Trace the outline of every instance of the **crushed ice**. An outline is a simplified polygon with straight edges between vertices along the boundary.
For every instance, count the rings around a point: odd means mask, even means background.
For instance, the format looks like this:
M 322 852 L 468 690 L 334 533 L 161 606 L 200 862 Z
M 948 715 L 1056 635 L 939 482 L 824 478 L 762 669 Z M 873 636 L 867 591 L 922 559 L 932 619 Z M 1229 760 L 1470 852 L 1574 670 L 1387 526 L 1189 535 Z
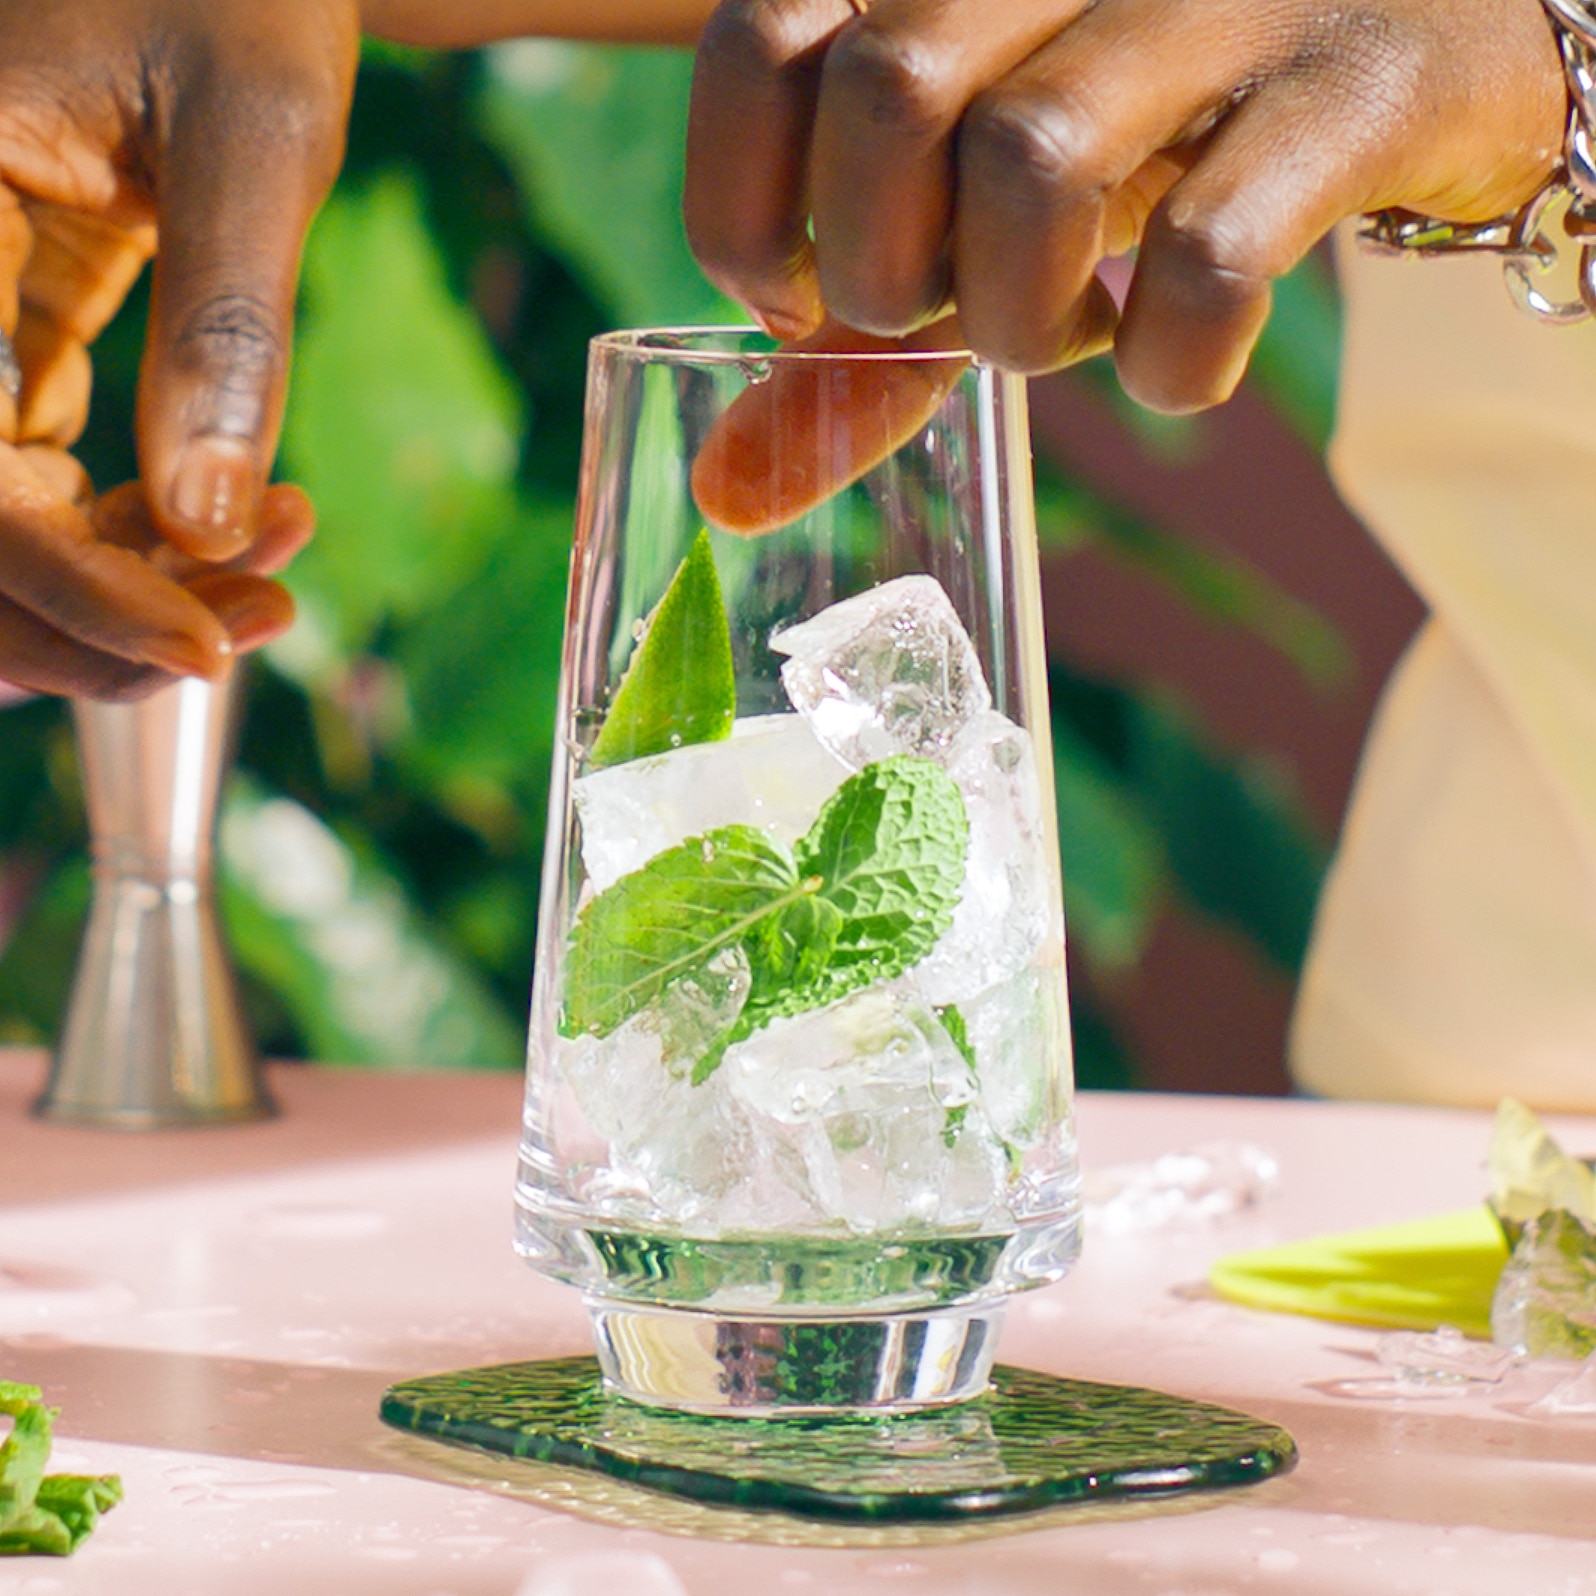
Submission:
M 1433 1332 L 1397 1331 L 1380 1336 L 1375 1345 L 1376 1360 L 1391 1372 L 1398 1386 L 1459 1388 L 1477 1384 L 1496 1385 L 1502 1381 L 1518 1361 L 1512 1350 L 1466 1338 L 1457 1328 L 1445 1324 Z
M 1180 1225 L 1208 1224 L 1262 1203 L 1278 1188 L 1279 1165 L 1273 1153 L 1251 1144 L 1215 1141 L 1184 1151 L 1168 1153 L 1147 1162 L 1114 1166 L 1084 1174 L 1083 1193 L 1087 1223 L 1105 1234 L 1144 1232 Z
M 589 891 L 601 891 L 667 848 L 728 823 L 752 825 L 791 847 L 848 773 L 896 753 L 936 759 L 959 786 L 971 827 L 965 879 L 952 925 L 925 960 L 898 982 L 766 1027 L 731 1049 L 709 1081 L 683 1092 L 693 1058 L 736 1017 L 747 994 L 747 965 L 734 959 L 694 980 L 673 983 L 660 1002 L 607 1037 L 560 1041 L 562 1074 L 591 1131 L 607 1145 L 608 1164 L 591 1167 L 584 1198 L 619 1217 L 692 1229 L 937 1226 L 999 1222 L 1023 1151 L 1043 1143 L 1062 1111 L 1040 1062 L 1069 1035 L 1058 976 L 1040 963 L 1062 959 L 1062 925 L 1056 924 L 1046 794 L 1028 732 L 997 712 L 974 645 L 936 579 L 909 575 L 840 602 L 771 638 L 794 713 L 739 719 L 731 737 L 582 775 L 572 785 Z M 975 1070 L 941 1018 L 957 1004 Z

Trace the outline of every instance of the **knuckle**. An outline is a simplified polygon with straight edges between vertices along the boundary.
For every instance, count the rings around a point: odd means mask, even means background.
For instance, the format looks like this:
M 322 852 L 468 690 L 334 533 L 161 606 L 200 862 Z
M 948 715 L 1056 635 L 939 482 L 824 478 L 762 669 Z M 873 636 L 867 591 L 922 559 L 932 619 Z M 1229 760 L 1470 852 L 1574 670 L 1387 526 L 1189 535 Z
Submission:
M 266 167 L 272 163 L 300 170 L 318 192 L 330 187 L 342 159 L 345 142 L 347 96 L 337 60 L 250 58 L 212 48 L 191 58 L 156 97 L 158 107 L 164 102 L 165 143 L 203 138 L 214 144 L 248 149 L 252 160 Z
M 950 125 L 948 71 L 940 52 L 912 34 L 868 18 L 842 32 L 826 57 L 824 72 L 825 93 L 837 95 L 855 118 L 875 129 L 895 132 L 915 141 L 932 141 L 942 136 Z
M 1052 208 L 1064 197 L 1104 196 L 1114 184 L 1107 172 L 1098 122 L 1084 102 L 1057 94 L 1010 92 L 981 97 L 966 116 L 959 138 L 959 163 L 982 187 L 1030 208 Z
M 329 181 L 343 150 L 344 120 L 336 78 L 313 67 L 298 66 L 250 75 L 227 88 L 227 106 L 234 124 L 251 143 L 271 157 L 296 159 Z
M 711 76 L 734 81 L 770 79 L 804 60 L 822 43 L 825 36 L 816 26 L 811 7 L 798 0 L 735 0 L 716 9 L 702 34 L 698 52 L 700 69 Z
M 286 358 L 287 337 L 278 315 L 262 301 L 246 293 L 221 293 L 208 298 L 186 318 L 172 345 L 174 359 L 180 368 L 198 371 L 226 391 L 255 393 L 270 380 Z
M 1144 255 L 1158 254 L 1164 264 L 1164 277 L 1179 300 L 1182 313 L 1196 321 L 1212 324 L 1228 323 L 1252 310 L 1268 291 L 1273 274 L 1262 257 L 1262 248 L 1245 221 L 1222 209 L 1154 213 L 1143 244 Z

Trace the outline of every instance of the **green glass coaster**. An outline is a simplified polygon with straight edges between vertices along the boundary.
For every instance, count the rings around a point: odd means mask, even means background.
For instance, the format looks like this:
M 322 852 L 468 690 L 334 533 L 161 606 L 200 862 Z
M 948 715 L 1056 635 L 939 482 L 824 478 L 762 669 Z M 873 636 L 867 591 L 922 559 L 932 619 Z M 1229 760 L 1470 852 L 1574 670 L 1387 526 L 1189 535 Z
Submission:
M 593 1472 L 694 1502 L 844 1524 L 932 1523 L 1035 1513 L 1062 1506 L 1143 1501 L 1257 1482 L 1292 1468 L 1296 1445 L 1283 1429 L 1238 1412 L 1141 1388 L 1089 1383 L 999 1365 L 988 1393 L 972 1402 L 905 1415 L 804 1416 L 775 1420 L 683 1414 L 640 1406 L 605 1391 L 595 1359 L 581 1357 L 504 1365 L 405 1381 L 384 1394 L 380 1416 L 396 1428 L 520 1459 Z

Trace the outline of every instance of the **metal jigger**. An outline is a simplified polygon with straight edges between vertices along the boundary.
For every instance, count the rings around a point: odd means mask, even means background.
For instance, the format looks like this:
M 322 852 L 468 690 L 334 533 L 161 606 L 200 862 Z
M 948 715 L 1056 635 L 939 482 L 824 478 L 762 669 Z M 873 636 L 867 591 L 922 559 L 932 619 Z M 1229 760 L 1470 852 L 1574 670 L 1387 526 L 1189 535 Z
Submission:
M 276 1112 L 262 1082 L 259 1057 L 244 1016 L 215 909 L 211 865 L 216 809 L 240 694 L 237 672 L 223 685 L 187 678 L 134 705 L 74 701 L 73 708 L 92 842 L 95 892 L 67 1015 L 46 1088 L 34 1108 L 41 1117 L 112 1127 L 145 1128 L 254 1119 Z

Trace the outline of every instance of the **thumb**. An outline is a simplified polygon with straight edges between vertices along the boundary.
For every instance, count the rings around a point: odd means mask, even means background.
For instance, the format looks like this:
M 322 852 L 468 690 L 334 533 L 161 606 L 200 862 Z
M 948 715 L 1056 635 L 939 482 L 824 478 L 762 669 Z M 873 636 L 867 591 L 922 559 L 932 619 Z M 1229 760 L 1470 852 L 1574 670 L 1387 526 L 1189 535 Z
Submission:
M 790 524 L 865 475 L 907 443 L 929 423 L 970 364 L 956 317 L 949 315 L 901 339 L 862 333 L 834 320 L 772 357 L 769 379 L 748 385 L 712 423 L 691 468 L 691 487 L 700 511 L 711 524 L 740 536 L 760 536 Z M 853 354 L 873 357 L 856 362 L 816 360 L 803 357 Z
M 155 152 L 159 239 L 149 328 L 138 399 L 138 451 L 150 505 L 162 533 L 183 552 L 208 561 L 232 558 L 251 540 L 277 444 L 286 385 L 296 287 L 305 233 L 341 162 L 358 40 L 352 16 L 338 38 L 339 5 L 307 6 L 293 29 L 265 25 L 257 39 L 231 40 L 224 60 L 212 52 L 174 68 L 163 148 Z

